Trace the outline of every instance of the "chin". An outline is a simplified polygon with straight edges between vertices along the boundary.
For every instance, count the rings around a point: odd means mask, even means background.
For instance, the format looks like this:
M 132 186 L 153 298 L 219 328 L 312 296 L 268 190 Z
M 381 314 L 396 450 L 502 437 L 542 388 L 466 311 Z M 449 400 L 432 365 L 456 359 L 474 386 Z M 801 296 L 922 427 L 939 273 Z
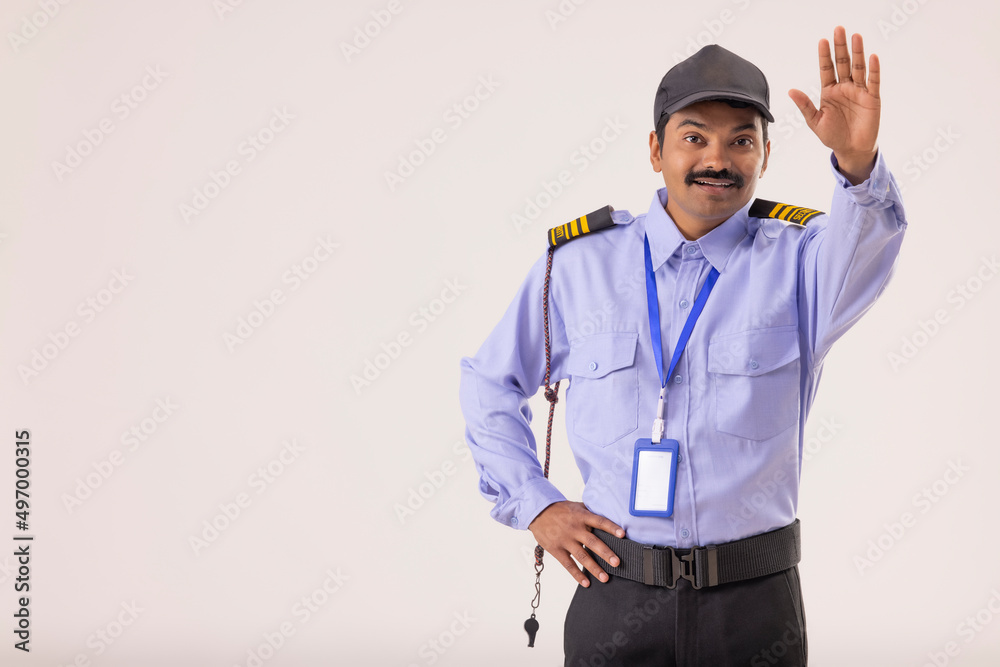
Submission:
M 719 206 L 713 206 L 705 207 L 702 213 L 702 217 L 707 221 L 718 221 L 713 224 L 718 224 L 726 220 L 739 211 L 745 204 L 745 202 L 737 204 L 732 202 L 719 202 Z

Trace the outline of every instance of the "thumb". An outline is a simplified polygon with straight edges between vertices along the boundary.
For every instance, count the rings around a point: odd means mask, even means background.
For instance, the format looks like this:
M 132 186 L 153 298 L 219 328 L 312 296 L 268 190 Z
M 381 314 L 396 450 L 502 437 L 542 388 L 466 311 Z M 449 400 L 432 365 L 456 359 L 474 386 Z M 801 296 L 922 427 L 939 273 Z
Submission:
M 808 95 L 802 91 L 797 89 L 792 89 L 787 92 L 793 102 L 799 109 L 810 128 L 814 126 L 815 118 L 818 112 Z

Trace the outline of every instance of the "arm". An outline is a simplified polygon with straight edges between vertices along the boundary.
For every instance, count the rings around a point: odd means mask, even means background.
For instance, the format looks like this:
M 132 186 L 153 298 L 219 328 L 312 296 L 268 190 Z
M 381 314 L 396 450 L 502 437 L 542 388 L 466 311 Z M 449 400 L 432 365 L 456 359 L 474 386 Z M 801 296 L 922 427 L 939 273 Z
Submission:
M 461 360 L 460 400 L 466 421 L 466 438 L 472 452 L 480 478 L 480 493 L 495 504 L 490 516 L 501 523 L 523 531 L 546 506 L 566 498 L 544 476 L 536 454 L 536 441 L 530 428 L 531 412 L 528 399 L 536 393 L 544 378 L 544 347 L 541 298 L 545 264 L 543 260 L 534 265 L 503 317 L 476 354 Z M 567 348 L 559 326 L 552 326 L 552 380 L 562 377 L 562 364 Z M 550 311 L 554 325 L 558 317 Z
M 807 334 L 814 363 L 819 363 L 836 340 L 867 311 L 884 289 L 892 272 L 906 225 L 899 188 L 886 166 L 877 144 L 880 116 L 879 80 L 880 68 L 877 56 L 870 56 L 867 81 L 862 37 L 854 34 L 852 42 L 853 55 L 848 52 L 845 30 L 839 26 L 834 32 L 835 65 L 826 40 L 820 40 L 819 61 L 822 88 L 819 110 L 802 91 L 792 90 L 789 94 L 818 138 L 833 151 L 833 167 L 837 182 L 829 220 L 806 232 L 800 256 L 800 321 Z
M 543 382 L 545 369 L 542 296 L 546 260 L 544 256 L 533 268 L 500 322 L 474 357 L 462 358 L 460 398 L 467 424 L 466 435 L 480 478 L 480 493 L 495 504 L 491 514 L 497 521 L 519 529 L 531 529 L 538 543 L 555 557 L 583 585 L 588 585 L 587 577 L 573 561 L 571 556 L 601 580 L 606 582 L 607 576 L 582 546 L 587 546 L 615 566 L 617 559 L 611 550 L 590 531 L 593 526 L 624 537 L 624 531 L 609 520 L 589 512 L 582 503 L 571 503 L 546 479 L 536 454 L 536 443 L 530 427 L 531 411 L 527 401 Z M 553 297 L 550 315 L 552 381 L 565 377 L 562 367 L 569 349 L 564 329 Z M 559 279 L 553 271 L 553 285 Z

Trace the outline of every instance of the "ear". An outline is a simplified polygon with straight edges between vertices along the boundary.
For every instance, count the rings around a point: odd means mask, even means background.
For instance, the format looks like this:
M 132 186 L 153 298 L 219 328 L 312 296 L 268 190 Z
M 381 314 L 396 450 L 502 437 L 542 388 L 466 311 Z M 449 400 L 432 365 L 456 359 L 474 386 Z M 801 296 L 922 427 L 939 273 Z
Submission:
M 763 163 L 760 170 L 759 179 L 763 177 L 766 170 L 768 164 L 768 160 L 771 147 L 771 143 L 769 139 L 765 146 L 764 157 Z
M 657 139 L 655 130 L 650 132 L 649 137 L 650 158 L 650 162 L 653 168 L 653 171 L 658 173 L 661 172 L 661 148 Z

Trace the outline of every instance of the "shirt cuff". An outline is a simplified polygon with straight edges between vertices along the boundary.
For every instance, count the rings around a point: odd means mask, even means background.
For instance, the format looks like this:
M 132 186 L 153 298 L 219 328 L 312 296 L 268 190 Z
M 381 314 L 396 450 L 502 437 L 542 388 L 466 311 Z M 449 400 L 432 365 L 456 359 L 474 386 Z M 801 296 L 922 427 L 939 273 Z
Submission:
M 501 506 L 495 507 L 491 514 L 496 521 L 517 529 L 526 530 L 537 515 L 550 505 L 556 502 L 566 501 L 565 497 L 547 478 L 541 477 L 527 482 L 514 492 L 509 500 Z
M 831 153 L 831 169 L 841 188 L 859 205 L 871 208 L 884 208 L 901 201 L 899 187 L 887 166 L 880 148 L 868 179 L 857 185 L 852 185 L 838 169 L 838 164 L 835 156 Z

